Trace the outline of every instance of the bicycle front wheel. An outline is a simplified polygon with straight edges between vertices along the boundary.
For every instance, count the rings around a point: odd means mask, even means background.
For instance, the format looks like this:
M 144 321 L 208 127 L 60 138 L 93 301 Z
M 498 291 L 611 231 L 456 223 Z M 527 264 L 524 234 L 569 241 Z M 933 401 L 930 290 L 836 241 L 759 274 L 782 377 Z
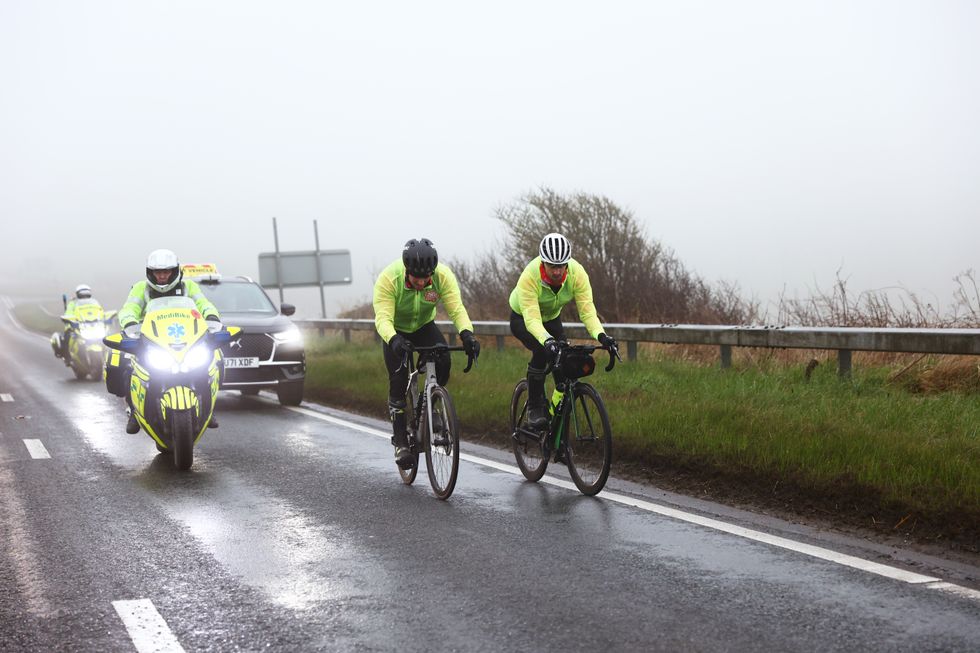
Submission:
M 423 447 L 425 451 L 427 470 L 433 491 L 439 499 L 446 500 L 452 493 L 456 483 L 459 465 L 459 433 L 456 412 L 448 391 L 440 386 L 433 386 L 431 392 L 431 404 L 429 408 L 432 416 L 430 424 L 428 411 L 423 414 L 421 428 L 424 439 Z
M 592 496 L 601 491 L 607 480 L 611 465 L 612 447 L 612 433 L 607 411 L 599 394 L 591 385 L 583 383 L 575 387 L 574 403 L 565 441 L 567 448 L 567 465 L 573 481 L 578 489 L 585 495 Z
M 512 397 L 511 410 L 511 425 L 513 450 L 517 464 L 525 478 L 530 481 L 535 482 L 542 478 L 548 465 L 548 455 L 543 452 L 542 439 L 546 435 L 533 436 L 528 433 L 527 416 L 527 382 L 525 378 L 517 384 Z M 517 431 L 520 426 L 521 432 Z

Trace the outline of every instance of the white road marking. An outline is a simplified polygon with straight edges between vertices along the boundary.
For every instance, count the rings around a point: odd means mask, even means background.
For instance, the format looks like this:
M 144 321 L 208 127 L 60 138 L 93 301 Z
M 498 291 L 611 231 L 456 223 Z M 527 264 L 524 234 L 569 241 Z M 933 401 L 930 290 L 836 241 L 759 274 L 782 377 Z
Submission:
M 149 599 L 113 601 L 112 605 L 123 622 L 136 648 L 139 653 L 183 653 L 184 650 L 162 617 Z
M 937 578 L 870 561 L 824 548 L 757 531 L 652 502 L 610 492 L 604 492 L 596 499 L 602 499 L 705 527 L 755 541 L 907 583 L 947 592 L 962 597 L 980 601 L 980 592 L 950 583 Z M 389 440 L 390 433 L 301 407 L 285 407 L 294 412 Z M 461 453 L 461 459 L 478 465 L 521 476 L 519 468 L 499 462 Z M 572 482 L 546 476 L 539 482 L 574 491 L 578 491 Z
M 50 459 L 51 457 L 49 453 L 44 446 L 40 439 L 24 439 L 23 441 L 27 448 L 32 458 L 37 459 Z
M 12 395 L 7 393 L 0 393 L 0 399 L 4 402 L 13 402 L 14 400 Z

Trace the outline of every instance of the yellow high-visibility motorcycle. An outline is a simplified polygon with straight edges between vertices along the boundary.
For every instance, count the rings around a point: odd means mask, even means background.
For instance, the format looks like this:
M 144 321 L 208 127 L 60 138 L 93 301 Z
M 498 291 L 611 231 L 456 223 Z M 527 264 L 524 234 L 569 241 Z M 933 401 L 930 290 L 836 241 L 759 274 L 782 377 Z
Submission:
M 103 359 L 103 340 L 107 332 L 107 325 L 115 315 L 116 311 L 105 312 L 101 304 L 95 299 L 76 299 L 73 313 L 62 315 L 61 319 L 68 327 L 64 333 L 53 333 L 50 339 L 51 345 L 56 357 L 64 359 L 65 365 L 71 368 L 77 379 L 82 380 L 88 375 L 94 380 L 102 377 Z M 67 343 L 63 343 L 63 339 L 67 339 Z
M 138 338 L 128 338 L 122 333 L 106 337 L 104 344 L 114 350 L 107 359 L 107 375 L 111 370 L 118 374 L 121 366 L 119 354 L 129 354 L 131 371 L 128 393 L 133 412 L 142 429 L 154 440 L 159 451 L 172 452 L 175 466 L 181 470 L 188 470 L 193 462 L 193 447 L 207 429 L 218 391 L 222 367 L 220 347 L 230 342 L 241 329 L 234 327 L 211 331 L 193 301 L 186 297 L 161 297 L 148 302 Z

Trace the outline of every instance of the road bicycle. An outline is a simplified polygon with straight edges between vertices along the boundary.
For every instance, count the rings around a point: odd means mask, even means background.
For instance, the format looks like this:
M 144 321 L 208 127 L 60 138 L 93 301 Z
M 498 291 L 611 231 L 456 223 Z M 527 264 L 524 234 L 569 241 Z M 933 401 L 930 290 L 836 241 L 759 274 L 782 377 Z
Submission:
M 592 385 L 578 380 L 592 374 L 596 364 L 592 354 L 597 350 L 609 351 L 609 362 L 604 371 L 611 372 L 617 360 L 621 361 L 617 348 L 597 345 L 571 345 L 563 342 L 556 359 L 547 371 L 555 372 L 557 402 L 552 401 L 550 423 L 542 430 L 528 425 L 527 380 L 523 378 L 514 389 L 511 405 L 512 444 L 518 467 L 529 481 L 535 482 L 542 478 L 550 461 L 565 463 L 576 487 L 585 495 L 592 496 L 601 491 L 607 480 L 611 465 L 612 449 L 612 432 L 608 414 L 600 395 Z
M 416 478 L 420 453 L 424 452 L 428 476 L 434 493 L 437 498 L 444 500 L 450 498 L 456 483 L 459 464 L 459 430 L 456 412 L 448 390 L 436 382 L 435 359 L 442 352 L 464 351 L 463 346 L 437 345 L 413 348 L 418 354 L 417 362 L 411 352 L 406 355 L 405 364 L 410 372 L 406 389 L 406 404 L 413 412 L 408 418 L 408 440 L 412 458 L 409 466 L 398 468 L 403 482 L 410 485 Z M 463 373 L 469 372 L 474 362 L 473 356 L 468 356 L 468 363 Z

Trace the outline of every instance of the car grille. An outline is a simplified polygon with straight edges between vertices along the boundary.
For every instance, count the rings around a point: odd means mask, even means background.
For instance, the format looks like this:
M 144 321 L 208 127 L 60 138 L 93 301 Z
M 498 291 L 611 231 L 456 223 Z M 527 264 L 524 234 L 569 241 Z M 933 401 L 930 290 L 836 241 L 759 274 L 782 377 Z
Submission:
M 261 361 L 269 360 L 272 354 L 274 344 L 273 339 L 266 335 L 261 334 L 243 334 L 241 337 L 241 347 L 233 347 L 229 344 L 222 347 L 222 352 L 225 357 L 256 357 Z
M 276 368 L 236 368 L 225 370 L 225 383 L 247 383 L 270 382 L 275 382 L 279 376 Z

